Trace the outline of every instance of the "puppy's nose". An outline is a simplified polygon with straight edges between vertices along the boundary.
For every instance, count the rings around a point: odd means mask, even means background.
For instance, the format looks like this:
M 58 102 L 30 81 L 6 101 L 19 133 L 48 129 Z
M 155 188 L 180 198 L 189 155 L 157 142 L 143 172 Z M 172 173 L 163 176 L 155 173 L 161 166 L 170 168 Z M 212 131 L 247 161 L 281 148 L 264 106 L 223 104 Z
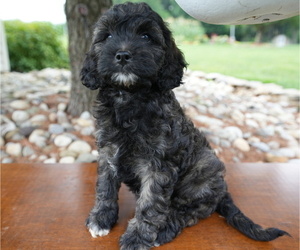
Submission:
M 128 51 L 119 51 L 118 53 L 117 51 L 115 58 L 117 62 L 118 63 L 124 65 L 128 63 L 132 58 L 132 56 L 130 52 Z

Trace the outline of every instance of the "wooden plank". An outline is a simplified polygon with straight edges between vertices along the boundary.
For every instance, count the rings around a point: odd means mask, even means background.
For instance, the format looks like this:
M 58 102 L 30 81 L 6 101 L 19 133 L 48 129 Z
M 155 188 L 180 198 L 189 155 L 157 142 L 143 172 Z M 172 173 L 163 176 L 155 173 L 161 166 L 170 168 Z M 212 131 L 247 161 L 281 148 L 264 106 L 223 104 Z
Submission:
M 93 205 L 96 176 L 96 164 L 75 164 L 71 165 L 57 164 L 50 165 L 40 164 L 2 164 L 1 203 L 2 218 L 1 229 L 1 243 L 2 249 L 91 249 L 110 250 L 119 249 L 118 240 L 125 231 L 128 221 L 134 214 L 135 203 L 133 195 L 123 185 L 120 192 L 120 204 L 119 221 L 109 235 L 101 238 L 93 239 L 86 229 L 84 223 L 89 211 Z M 227 179 L 229 188 L 236 203 L 246 215 L 262 226 L 269 227 L 277 227 L 289 232 L 293 237 L 282 237 L 272 242 L 257 242 L 248 238 L 226 224 L 224 219 L 215 214 L 192 227 L 186 229 L 172 242 L 158 248 L 164 250 L 189 249 L 187 250 L 211 249 L 299 249 L 299 167 L 287 164 L 233 164 L 227 166 Z

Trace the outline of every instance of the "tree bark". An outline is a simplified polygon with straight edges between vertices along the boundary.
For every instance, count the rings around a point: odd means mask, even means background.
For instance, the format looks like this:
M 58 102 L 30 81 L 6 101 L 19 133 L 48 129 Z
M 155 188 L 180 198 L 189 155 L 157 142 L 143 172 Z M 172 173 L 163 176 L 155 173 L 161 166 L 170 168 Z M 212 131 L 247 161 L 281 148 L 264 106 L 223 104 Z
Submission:
M 71 92 L 67 112 L 74 116 L 78 116 L 84 111 L 92 111 L 92 109 L 97 91 L 93 91 L 83 86 L 80 80 L 80 73 L 82 65 L 86 52 L 89 50 L 92 39 L 93 29 L 94 25 L 98 19 L 112 4 L 112 0 L 66 0 L 65 8 L 65 12 L 67 19 L 69 42 L 69 50 L 70 64 L 72 75 L 71 82 L 72 80 Z

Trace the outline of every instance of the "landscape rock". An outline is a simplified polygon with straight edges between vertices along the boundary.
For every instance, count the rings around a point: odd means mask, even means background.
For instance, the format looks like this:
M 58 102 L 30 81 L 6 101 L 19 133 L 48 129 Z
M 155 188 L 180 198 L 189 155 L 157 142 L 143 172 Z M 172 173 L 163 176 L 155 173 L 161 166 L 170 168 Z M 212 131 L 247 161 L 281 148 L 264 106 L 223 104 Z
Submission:
M 218 132 L 218 136 L 219 136 L 224 139 L 229 140 L 231 142 L 232 142 L 237 139 L 243 137 L 243 133 L 240 128 L 233 126 L 228 126 L 230 127 L 226 127 Z
M 43 163 L 48 164 L 53 164 L 57 162 L 55 158 L 47 158 L 49 159 L 45 159 L 43 162 Z
M 97 160 L 97 156 L 94 155 L 89 153 L 83 153 L 85 154 L 80 154 L 76 160 L 76 162 L 89 162 L 87 163 L 96 162 Z
M 36 153 L 35 152 L 31 147 L 27 146 L 25 146 L 22 151 L 22 156 L 27 157 L 32 155 Z
M 285 163 L 288 162 L 288 158 L 283 156 L 277 156 L 270 153 L 267 153 L 266 156 L 266 161 L 272 163 L 277 162 L 281 163 Z
M 31 117 L 30 121 L 32 125 L 37 125 L 35 126 L 43 125 L 44 122 L 48 120 L 48 118 L 46 116 L 42 114 L 37 114 L 39 115 L 33 115 L 35 116 Z
M 68 106 L 64 103 L 59 103 L 57 109 L 60 111 L 65 111 L 67 107 Z
M 23 126 L 25 127 L 20 127 L 19 132 L 20 134 L 26 137 L 27 137 L 38 127 L 34 126 Z
M 257 134 L 263 136 L 263 137 L 267 137 L 274 136 L 275 132 L 275 127 L 273 126 L 268 126 L 257 130 Z
M 21 156 L 22 152 L 22 145 L 20 143 L 16 143 L 10 142 L 6 144 L 6 153 L 12 156 L 16 156 L 17 157 Z
M 298 149 L 300 148 L 296 148 L 295 150 L 290 148 L 278 148 L 280 149 L 270 151 L 270 153 L 276 156 L 280 156 L 289 158 L 293 158 L 296 157 L 296 150 L 300 150 Z
M 5 158 L 1 160 L 1 163 L 7 164 L 15 162 L 14 161 L 14 160 L 10 158 Z
M 12 115 L 12 120 L 17 123 L 21 123 L 29 119 L 29 114 L 25 111 L 19 110 L 17 110 L 13 112 Z
M 59 163 L 70 164 L 70 163 L 74 163 L 75 162 L 75 158 L 71 156 L 64 156 L 66 157 L 62 157 L 59 161 Z
M 63 134 L 61 135 L 56 136 L 54 140 L 54 144 L 58 147 L 65 147 L 67 146 L 72 142 L 72 138 L 66 135 Z
M 3 137 L 0 137 L 0 147 L 4 146 L 5 145 L 5 141 Z
M 48 133 L 55 134 L 60 134 L 64 132 L 64 127 L 62 125 L 58 124 L 50 124 L 49 127 L 48 131 L 50 132 Z
M 71 151 L 75 152 L 79 154 L 83 153 L 87 153 L 91 152 L 92 148 L 91 147 L 87 142 L 79 140 L 74 142 L 69 145 L 68 150 Z
M 28 101 L 20 100 L 15 100 L 11 102 L 9 106 L 14 109 L 19 110 L 25 110 L 29 108 L 30 106 L 29 102 Z
M 268 146 L 266 143 L 262 142 L 254 142 L 250 144 L 252 145 L 250 146 L 252 146 L 259 150 L 263 152 L 269 152 L 270 150 L 269 144 Z
M 5 136 L 8 132 L 16 130 L 17 127 L 15 123 L 11 122 L 3 124 L 0 126 L 1 132 L 1 136 Z
M 242 138 L 238 138 L 233 142 L 233 146 L 238 149 L 244 152 L 246 152 L 250 151 L 250 147 L 247 141 Z
M 42 148 L 46 146 L 48 144 L 46 143 L 49 136 L 47 132 L 43 130 L 39 129 L 37 129 L 33 131 L 29 137 L 29 141 L 37 146 Z
M 273 84 L 265 84 L 255 81 L 249 81 L 219 74 L 187 70 L 184 75 L 184 84 L 173 90 L 180 103 L 197 128 L 205 135 L 220 159 L 224 162 L 253 162 L 257 161 L 274 162 L 296 162 L 300 159 L 299 144 L 300 134 L 299 130 L 300 116 L 299 111 L 300 91 L 295 89 L 286 89 Z M 25 73 L 12 72 L 1 74 L 2 93 L 0 121 L 1 136 L 0 141 L 1 162 L 38 162 L 55 163 L 92 162 L 99 158 L 95 142 L 95 120 L 92 114 L 86 111 L 76 118 L 67 114 L 67 106 L 71 86 L 70 71 L 59 69 L 44 69 L 44 70 Z M 6 152 L 7 148 L 14 148 L 10 143 L 21 144 L 21 150 L 13 151 L 17 156 L 11 155 Z

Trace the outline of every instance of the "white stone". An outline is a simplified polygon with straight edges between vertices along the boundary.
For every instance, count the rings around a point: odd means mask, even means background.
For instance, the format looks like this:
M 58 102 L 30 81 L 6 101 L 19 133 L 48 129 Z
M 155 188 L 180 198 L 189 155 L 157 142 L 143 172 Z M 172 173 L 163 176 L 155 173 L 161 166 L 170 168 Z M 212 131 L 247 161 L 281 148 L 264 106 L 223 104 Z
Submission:
M 64 127 L 62 125 L 58 124 L 50 124 L 48 129 L 49 133 L 54 134 L 60 134 L 64 132 Z
M 40 155 L 38 158 L 38 160 L 43 162 L 49 158 L 45 155 Z
M 72 142 L 72 138 L 66 135 L 63 134 L 61 135 L 56 136 L 54 140 L 54 144 L 58 147 L 65 147 L 67 146 Z
M 224 123 L 220 120 L 215 118 L 208 117 L 208 116 L 199 115 L 193 118 L 198 121 L 200 121 L 198 122 L 211 126 L 209 125 L 219 126 L 223 126 Z
M 57 162 L 55 158 L 50 158 L 45 160 L 44 159 L 43 163 L 48 164 L 53 164 Z
M 22 145 L 20 143 L 16 143 L 10 142 L 6 144 L 6 153 L 12 156 L 17 156 L 15 157 L 21 156 L 22 152 Z
M 273 126 L 268 126 L 257 130 L 257 134 L 263 136 L 263 137 L 267 137 L 274 136 L 275 132 L 275 127 Z
M 66 113 L 60 110 L 57 112 L 57 120 L 59 124 L 68 123 L 69 123 L 69 121 L 67 117 Z
M 42 125 L 48 120 L 46 116 L 42 114 L 37 114 L 39 115 L 36 115 L 32 117 L 31 117 L 30 121 L 32 124 L 33 125 Z
M 94 125 L 94 122 L 93 121 L 89 119 L 85 119 L 79 118 L 79 120 L 78 118 L 76 122 L 79 126 L 84 127 L 90 127 Z
M 92 154 L 88 153 L 82 153 L 84 154 L 80 154 L 76 160 L 76 162 L 88 162 L 88 163 L 92 162 L 96 162 L 98 157 Z
M 57 109 L 61 111 L 65 111 L 67 106 L 65 103 L 59 103 Z
M 279 149 L 280 147 L 280 143 L 276 141 L 271 141 L 267 144 L 269 145 L 271 149 Z
M 41 103 L 39 107 L 40 109 L 44 111 L 48 111 L 49 109 L 48 105 L 45 103 Z
M 237 138 L 233 143 L 233 146 L 238 149 L 244 152 L 246 152 L 250 151 L 250 147 L 247 141 L 241 138 Z
M 98 157 L 99 156 L 99 152 L 96 150 L 92 150 L 91 154 L 92 152 L 92 156 L 93 155 Z
M 49 135 L 48 134 L 46 131 L 39 129 L 34 130 L 30 135 L 28 139 L 29 141 L 29 142 L 33 143 L 37 146 L 40 147 L 44 147 L 46 146 L 46 142 Z
M 27 146 L 25 146 L 22 151 L 22 155 L 25 157 L 27 157 L 33 155 L 35 152 L 31 147 Z
M 62 157 L 59 161 L 59 163 L 67 164 L 74 163 L 75 162 L 75 158 L 71 156 L 65 156 L 67 157 Z
M 50 122 L 55 122 L 57 118 L 57 114 L 55 113 L 50 113 L 48 117 Z
M 233 110 L 233 112 L 231 114 L 231 118 L 237 122 L 237 123 L 242 124 L 244 123 L 244 115 L 241 111 L 237 110 Z
M 4 138 L 1 136 L 0 139 L 0 147 L 4 146 L 5 142 Z
M 21 100 L 14 100 L 16 101 L 12 101 L 10 104 L 10 107 L 17 110 L 25 110 L 29 108 L 30 106 L 30 105 L 27 101 Z
M 91 127 L 85 127 L 81 129 L 80 133 L 83 135 L 89 136 L 93 134 L 95 130 L 95 127 L 93 126 L 89 126 Z
M 300 149 L 297 148 L 293 149 L 294 148 L 281 148 L 277 150 L 274 150 L 270 151 L 270 153 L 276 156 L 282 156 L 290 158 L 292 158 L 296 157 L 296 151 Z
M 269 144 L 268 146 L 266 143 L 262 142 L 254 142 L 250 144 L 252 145 L 250 146 L 252 146 L 258 149 L 263 152 L 269 152 L 270 150 Z
M 87 142 L 80 140 L 74 142 L 69 145 L 68 150 L 73 151 L 77 153 L 87 153 L 91 152 L 92 148 L 91 147 Z
M 87 119 L 85 120 L 90 119 L 91 119 L 92 116 L 91 115 L 88 111 L 86 111 L 82 112 L 82 114 L 80 116 L 81 119 Z
M 17 123 L 21 123 L 29 119 L 29 114 L 25 111 L 21 110 L 17 110 L 13 112 L 12 115 L 12 120 Z
M 219 133 L 217 135 L 224 139 L 226 139 L 232 142 L 236 139 L 239 138 L 243 138 L 243 133 L 240 128 L 233 126 L 228 126 L 230 127 L 225 127 L 223 130 L 219 131 Z
M 259 124 L 255 121 L 251 119 L 246 119 L 245 121 L 245 125 L 249 127 L 256 128 L 260 127 L 259 126 Z
M 0 128 L 1 132 L 1 136 L 5 136 L 8 132 L 16 130 L 17 126 L 16 128 L 16 124 L 10 121 L 9 123 L 1 124 Z
M 7 164 L 15 162 L 12 160 L 14 159 L 8 158 L 3 158 L 1 161 L 1 163 Z

